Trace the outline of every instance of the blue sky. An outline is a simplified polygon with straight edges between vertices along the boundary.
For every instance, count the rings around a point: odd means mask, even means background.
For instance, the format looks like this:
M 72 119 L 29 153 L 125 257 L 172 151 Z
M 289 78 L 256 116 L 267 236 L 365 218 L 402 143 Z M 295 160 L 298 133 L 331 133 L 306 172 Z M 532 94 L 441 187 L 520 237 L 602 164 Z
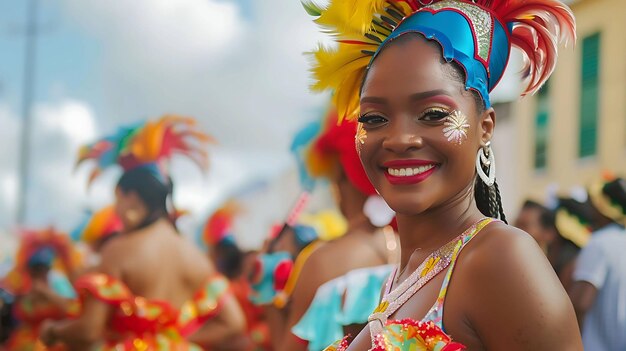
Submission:
M 98 41 L 86 34 L 75 24 L 67 20 L 61 10 L 59 1 L 51 0 L 49 1 L 39 1 L 38 24 L 41 33 L 37 38 L 36 72 L 37 88 L 34 98 L 39 101 L 48 101 L 60 98 L 65 95 L 74 96 L 79 99 L 88 101 L 97 106 L 101 94 L 98 90 L 98 77 L 89 75 L 98 62 L 101 48 Z M 27 25 L 27 9 L 28 1 L 5 1 L 0 3 L 0 50 L 4 54 L 0 56 L 0 80 L 2 87 L 0 98 L 16 108 L 20 108 L 22 95 L 25 53 L 25 33 Z

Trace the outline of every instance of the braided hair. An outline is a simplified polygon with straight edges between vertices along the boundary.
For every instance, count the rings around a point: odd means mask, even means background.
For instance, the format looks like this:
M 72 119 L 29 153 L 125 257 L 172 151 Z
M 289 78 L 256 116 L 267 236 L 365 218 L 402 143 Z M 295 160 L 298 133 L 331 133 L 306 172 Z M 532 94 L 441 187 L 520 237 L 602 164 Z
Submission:
M 481 213 L 486 216 L 499 219 L 508 224 L 503 208 L 499 188 L 496 181 L 492 186 L 488 186 L 482 181 L 480 177 L 476 177 L 474 189 L 474 193 L 476 204 Z

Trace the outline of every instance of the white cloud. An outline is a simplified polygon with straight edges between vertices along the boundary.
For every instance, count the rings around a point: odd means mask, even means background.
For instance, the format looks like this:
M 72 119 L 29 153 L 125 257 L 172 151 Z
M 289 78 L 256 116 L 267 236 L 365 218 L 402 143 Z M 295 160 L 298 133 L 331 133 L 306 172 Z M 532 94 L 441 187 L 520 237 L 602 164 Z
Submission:
M 103 39 L 108 49 L 121 50 L 130 59 L 137 55 L 143 60 L 174 68 L 182 64 L 192 64 L 212 56 L 231 45 L 240 36 L 241 28 L 238 22 L 237 8 L 234 4 L 209 0 L 135 0 L 131 1 L 121 0 L 102 1 L 98 0 L 63 0 L 66 9 L 74 19 Z
M 31 161 L 31 172 L 28 190 L 28 213 L 27 220 L 30 225 L 42 226 L 52 224 L 58 225 L 61 229 L 69 229 L 73 226 L 86 206 L 83 195 L 86 182 L 86 173 L 75 172 L 75 163 L 77 150 L 81 145 L 94 139 L 96 135 L 97 123 L 93 112 L 88 105 L 82 102 L 70 100 L 64 100 L 57 103 L 49 103 L 37 105 L 34 109 L 34 116 L 32 132 Z
M 15 154 L 19 149 L 17 137 L 19 132 L 18 117 L 11 111 L 7 105 L 3 104 L 0 107 L 0 135 L 4 147 L 0 148 L 0 176 L 0 227 L 6 228 L 11 222 L 15 215 L 14 205 L 17 193 L 17 179 L 18 155 Z
M 35 109 L 36 121 L 36 129 L 41 133 L 40 137 L 52 133 L 58 133 L 66 136 L 70 146 L 76 148 L 75 152 L 80 145 L 93 141 L 96 136 L 96 127 L 94 114 L 88 106 L 81 102 L 68 100 L 56 105 L 40 105 Z
M 168 112 L 194 115 L 226 147 L 271 148 L 275 150 L 286 150 L 291 133 L 304 122 L 312 117 L 312 109 L 321 105 L 323 97 L 311 95 L 308 89 L 309 78 L 308 65 L 302 52 L 312 49 L 321 36 L 298 1 L 268 0 L 251 2 L 251 17 L 244 18 L 235 3 L 212 0 L 115 0 L 111 1 L 87 0 L 64 0 L 65 8 L 69 19 L 83 25 L 102 45 L 102 57 L 95 73 L 101 77 L 105 106 L 99 113 L 107 117 L 103 124 L 109 128 L 117 124 L 156 116 Z
M 75 220 L 84 206 L 82 193 L 87 175 L 74 174 L 74 166 L 76 151 L 81 144 L 94 138 L 96 128 L 93 112 L 83 103 L 66 99 L 58 103 L 37 105 L 33 110 L 33 121 L 31 130 L 30 171 L 27 193 L 27 225 L 40 226 L 55 224 L 67 229 L 75 224 Z M 0 171 L 0 226 L 10 229 L 14 222 L 18 180 L 17 161 L 23 155 L 16 153 L 19 149 L 18 117 L 7 108 L 0 108 L 0 122 L 3 126 L 2 131 L 3 144 L 15 146 L 1 150 L 3 168 Z

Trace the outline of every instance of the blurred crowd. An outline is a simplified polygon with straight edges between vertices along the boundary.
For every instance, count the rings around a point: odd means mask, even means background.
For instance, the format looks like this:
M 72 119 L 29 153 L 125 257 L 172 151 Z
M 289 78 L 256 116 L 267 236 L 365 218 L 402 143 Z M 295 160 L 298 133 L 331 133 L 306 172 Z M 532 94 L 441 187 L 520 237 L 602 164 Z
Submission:
M 544 204 L 529 200 L 524 203 L 514 225 L 530 234 L 542 248 L 570 297 L 578 319 L 586 349 L 593 350 L 607 349 L 616 350 L 622 345 L 626 337 L 624 333 L 626 326 L 626 257 L 622 254 L 626 244 L 626 232 L 624 228 L 626 221 L 626 181 L 622 178 L 604 174 L 603 178 L 585 188 L 574 188 L 568 196 L 556 197 Z

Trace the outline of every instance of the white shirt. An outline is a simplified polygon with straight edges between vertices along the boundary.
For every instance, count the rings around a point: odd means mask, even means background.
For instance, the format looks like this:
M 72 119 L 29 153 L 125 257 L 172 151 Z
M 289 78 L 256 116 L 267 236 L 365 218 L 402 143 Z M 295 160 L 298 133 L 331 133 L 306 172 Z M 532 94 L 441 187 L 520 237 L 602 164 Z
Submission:
M 584 349 L 590 351 L 626 351 L 626 231 L 618 225 L 609 225 L 593 233 L 587 246 L 583 248 L 578 259 L 573 277 L 575 281 L 585 281 L 596 287 L 598 291 L 595 303 L 585 316 L 582 333 Z

